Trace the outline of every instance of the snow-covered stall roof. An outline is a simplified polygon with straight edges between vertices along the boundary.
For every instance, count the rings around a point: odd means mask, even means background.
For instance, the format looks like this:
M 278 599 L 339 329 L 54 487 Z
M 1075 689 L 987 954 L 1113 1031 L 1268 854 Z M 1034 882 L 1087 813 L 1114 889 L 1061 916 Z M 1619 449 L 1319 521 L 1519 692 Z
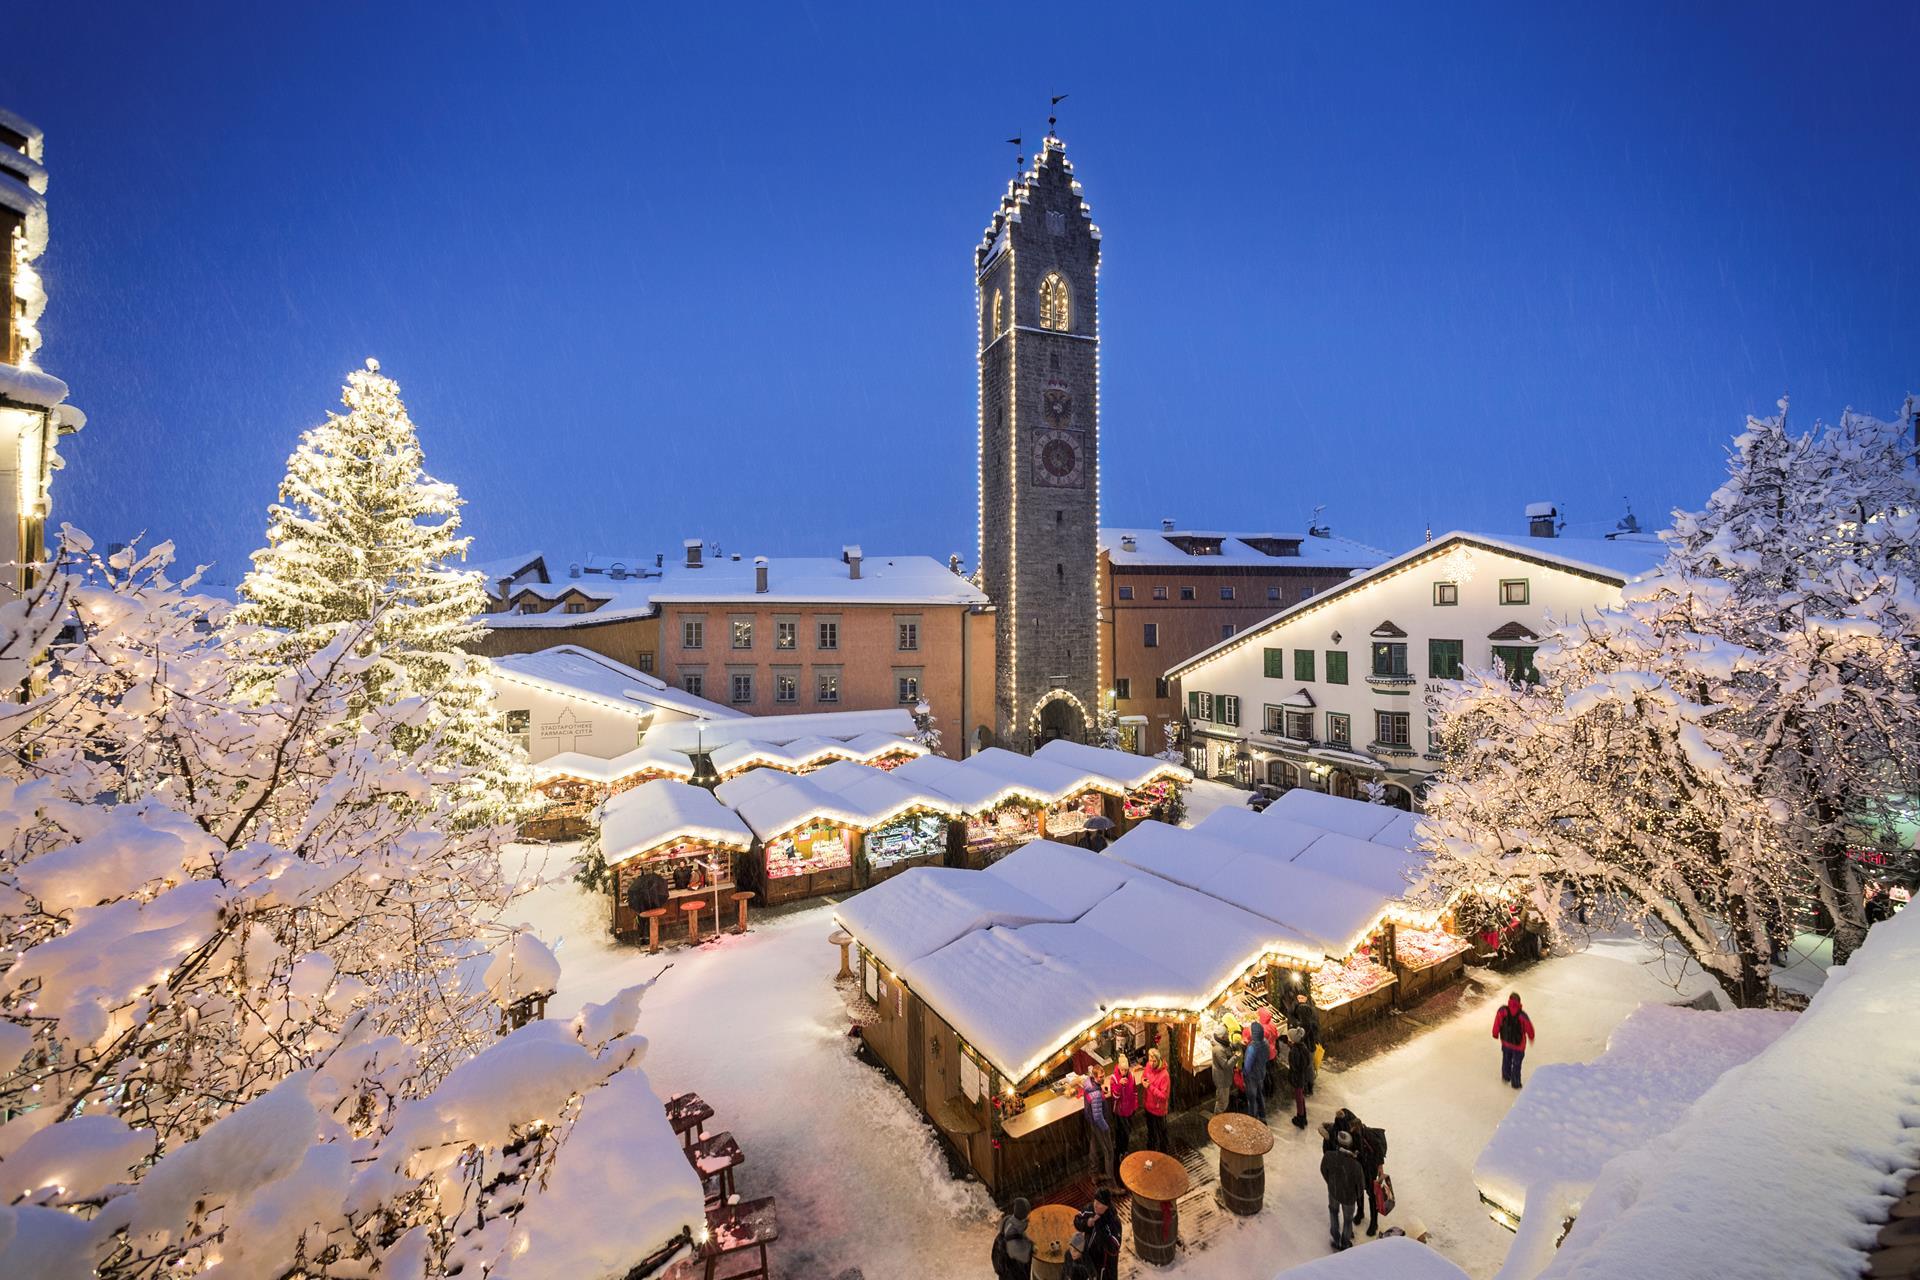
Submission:
M 1311 1261 L 1285 1270 L 1274 1276 L 1272 1280 L 1468 1280 L 1467 1273 L 1431 1248 L 1406 1236 L 1369 1239 L 1360 1237 L 1355 1248 Z
M 1210 1004 L 1254 963 L 1270 953 L 1316 964 L 1322 957 L 1318 948 L 1296 931 L 1245 910 L 1224 899 L 1151 876 L 1137 876 L 1079 918 L 1077 926 L 1097 931 L 1135 950 L 1182 980 L 1178 989 L 1157 993 L 1132 993 L 1121 997 L 1130 1005 L 1163 1008 L 1198 1009 Z
M 658 773 L 681 779 L 690 779 L 695 771 L 692 760 L 680 752 L 662 749 L 649 741 L 632 750 L 609 759 L 574 751 L 562 752 L 530 765 L 530 771 L 535 779 L 572 778 L 601 783 L 612 783 L 643 773 Z
M 1048 802 L 1049 795 L 1037 789 L 1012 783 L 1001 773 L 970 766 L 970 761 L 955 761 L 941 756 L 927 755 L 901 765 L 893 771 L 904 779 L 937 791 L 949 798 L 965 813 L 975 814 L 987 811 L 1016 794 L 1035 803 Z
M 783 771 L 796 771 L 813 767 L 825 761 L 838 760 L 862 763 L 894 755 L 925 755 L 928 749 L 916 742 L 885 733 L 864 733 L 846 740 L 813 736 L 779 744 L 750 740 L 733 741 L 712 751 L 710 756 L 715 772 L 724 778 L 752 768 L 767 768 Z
M 1727 1069 L 1750 1060 L 1785 1033 L 1798 1015 L 1774 1010 L 1704 1011 L 1686 1007 L 1643 1005 L 1614 1027 L 1603 1053 L 1590 1062 L 1550 1064 L 1535 1069 L 1474 1166 L 1474 1178 L 1482 1196 L 1517 1220 L 1528 1210 L 1530 1189 L 1551 1201 L 1543 1210 L 1552 1217 L 1547 1232 L 1556 1239 L 1564 1217 L 1576 1214 L 1607 1161 L 1672 1129 L 1688 1109 Z
M 491 659 L 497 677 L 590 701 L 640 720 L 663 708 L 700 720 L 741 719 L 742 713 L 666 685 L 662 680 L 581 646 L 558 645 L 532 653 L 505 655 Z
M 1056 739 L 1041 746 L 1033 758 L 1051 761 L 1084 773 L 1100 775 L 1124 790 L 1133 791 L 1159 778 L 1171 778 L 1183 784 L 1192 782 L 1193 774 L 1182 765 L 1154 757 L 1078 743 L 1063 739 Z
M 870 734 L 884 734 L 906 740 L 916 731 L 910 712 L 901 707 L 875 710 L 760 716 L 730 716 L 725 723 L 688 724 L 679 723 L 656 726 L 648 736 L 664 746 L 687 752 L 702 750 L 710 752 L 735 742 L 748 741 L 782 747 L 804 738 L 820 738 L 843 742 Z
M 1294 865 L 1368 886 L 1391 898 L 1410 899 L 1415 896 L 1415 887 L 1426 866 L 1426 859 L 1418 852 L 1358 839 L 1335 832 L 1329 832 L 1292 859 Z
M 1903 1174 L 1920 1164 L 1920 1127 L 1914 1126 L 1914 1065 L 1920 1058 L 1920 912 L 1910 908 L 1872 929 L 1862 947 L 1844 967 L 1836 967 L 1792 1027 L 1752 1060 L 1726 1071 L 1673 1129 L 1607 1164 L 1584 1203 L 1581 1217 L 1539 1280 L 1597 1280 L 1636 1275 L 1679 1277 L 1789 1276 L 1799 1280 L 1851 1280 L 1860 1275 L 1880 1222 L 1903 1189 Z
M 1296 787 L 1287 791 L 1266 807 L 1261 816 L 1267 819 L 1284 819 L 1368 841 L 1386 827 L 1400 811 L 1390 806 L 1374 804 L 1335 796 L 1305 788 Z
M 1075 920 L 1133 878 L 1131 872 L 1101 855 L 1079 847 L 1048 840 L 1034 840 L 1007 855 L 980 874 L 1002 880 L 1058 910 L 1060 920 Z
M 923 867 L 908 870 L 844 901 L 835 908 L 835 921 L 890 966 L 899 969 L 969 933 L 991 926 L 1063 921 L 1071 917 L 1000 878 L 955 868 Z
M 1058 761 L 1015 753 L 1002 748 L 993 747 L 982 750 L 962 762 L 965 767 L 1002 779 L 1008 788 L 1045 796 L 1049 803 L 1057 803 L 1090 790 L 1096 790 L 1109 794 L 1123 794 L 1126 789 L 1103 775 L 1084 768 L 1071 766 Z
M 763 841 L 776 838 L 809 821 L 826 821 L 865 830 L 880 826 L 916 809 L 952 814 L 955 806 L 943 796 L 894 777 L 885 771 L 843 760 L 809 774 L 789 774 L 771 770 L 752 770 L 721 783 L 715 793 L 719 800 L 732 807 Z
M 608 863 L 613 865 L 679 839 L 695 839 L 720 847 L 743 850 L 751 846 L 752 834 L 746 823 L 705 789 L 671 779 L 656 779 L 609 798 L 601 807 L 600 832 L 603 853 Z
M 853 761 L 837 761 L 807 775 L 814 785 L 840 799 L 848 813 L 860 817 L 857 825 L 868 827 L 882 825 L 909 812 L 921 811 L 953 816 L 958 810 L 951 801 L 931 788 L 920 787 L 887 771 Z

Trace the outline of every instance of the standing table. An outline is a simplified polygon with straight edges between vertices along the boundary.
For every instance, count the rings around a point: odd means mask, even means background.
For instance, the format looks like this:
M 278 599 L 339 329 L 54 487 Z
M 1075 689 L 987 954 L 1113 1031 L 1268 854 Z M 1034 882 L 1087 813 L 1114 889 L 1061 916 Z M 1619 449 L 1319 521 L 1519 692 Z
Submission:
M 1068 1205 L 1048 1204 L 1030 1210 L 1027 1229 L 1033 1247 L 1032 1280 L 1058 1280 L 1064 1274 L 1069 1242 L 1074 1234 L 1073 1221 L 1076 1211 Z
M 1144 1150 L 1131 1153 L 1121 1161 L 1120 1180 L 1132 1198 L 1132 1226 L 1135 1251 L 1143 1261 L 1156 1266 L 1168 1266 L 1174 1261 L 1178 1234 L 1177 1199 L 1190 1189 L 1190 1180 L 1180 1161 L 1168 1154 Z
M 1219 1149 L 1220 1198 L 1226 1208 L 1235 1214 L 1250 1215 L 1260 1212 L 1264 1201 L 1264 1156 L 1274 1145 L 1273 1133 L 1264 1122 L 1241 1112 L 1224 1112 L 1210 1117 L 1207 1127 L 1209 1137 Z

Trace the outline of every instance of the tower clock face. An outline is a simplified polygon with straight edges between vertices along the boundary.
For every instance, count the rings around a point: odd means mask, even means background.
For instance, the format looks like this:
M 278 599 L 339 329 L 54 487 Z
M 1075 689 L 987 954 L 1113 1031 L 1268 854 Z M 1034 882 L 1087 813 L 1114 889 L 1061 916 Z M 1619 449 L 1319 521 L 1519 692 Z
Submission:
M 1035 470 L 1037 483 L 1042 487 L 1059 488 L 1078 488 L 1084 485 L 1084 453 L 1079 432 L 1054 430 L 1041 433 L 1035 444 Z

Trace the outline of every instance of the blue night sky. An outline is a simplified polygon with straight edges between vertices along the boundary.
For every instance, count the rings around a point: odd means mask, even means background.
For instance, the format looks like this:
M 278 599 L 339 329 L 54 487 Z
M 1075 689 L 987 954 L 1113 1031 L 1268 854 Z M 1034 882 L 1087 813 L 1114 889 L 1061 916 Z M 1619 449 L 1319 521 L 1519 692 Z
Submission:
M 4 103 L 47 128 L 53 226 L 43 367 L 68 379 L 92 424 L 68 446 L 55 511 L 107 541 L 148 529 L 230 578 L 244 568 L 296 434 L 335 404 L 342 376 L 371 353 L 402 383 L 436 475 L 460 485 L 479 554 L 652 553 L 697 533 L 744 553 L 975 552 L 975 381 L 971 251 L 1012 170 L 1011 135 L 1041 136 L 1049 92 L 1067 92 L 1060 129 L 1103 231 L 1103 512 L 1106 522 L 1298 529 L 1319 503 L 1337 531 L 1397 550 L 1433 527 L 1519 528 L 1527 500 L 1561 500 L 1575 533 L 1609 528 L 1628 496 L 1644 518 L 1705 499 L 1741 419 L 1789 392 L 1803 422 L 1849 405 L 1889 417 L 1920 383 L 1920 9 L 1912 6 L 1370 6 L 1191 11 L 1185 6 L 567 6 L 109 6 L 41 3 L 9 16 Z

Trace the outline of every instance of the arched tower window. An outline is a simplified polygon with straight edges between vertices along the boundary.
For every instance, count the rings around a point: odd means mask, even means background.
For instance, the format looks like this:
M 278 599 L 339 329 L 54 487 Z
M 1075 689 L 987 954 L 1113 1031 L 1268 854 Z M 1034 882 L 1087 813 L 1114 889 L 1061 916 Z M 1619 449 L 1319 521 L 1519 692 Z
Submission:
M 1039 294 L 1039 323 L 1044 329 L 1067 332 L 1071 323 L 1071 306 L 1067 282 L 1059 275 L 1053 272 L 1042 281 Z
M 991 325 L 989 333 L 996 336 L 1003 331 L 1003 292 L 996 288 L 991 301 Z

